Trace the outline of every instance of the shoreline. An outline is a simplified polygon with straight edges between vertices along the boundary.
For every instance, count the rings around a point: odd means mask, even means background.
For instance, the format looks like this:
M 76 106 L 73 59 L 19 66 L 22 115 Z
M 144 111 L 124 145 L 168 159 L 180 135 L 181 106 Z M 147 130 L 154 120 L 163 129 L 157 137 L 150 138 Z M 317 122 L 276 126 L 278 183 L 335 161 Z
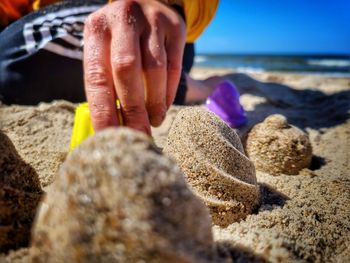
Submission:
M 192 72 L 203 71 L 222 72 L 248 74 L 270 74 L 299 76 L 308 75 L 324 78 L 349 78 L 350 81 L 350 70 L 349 68 L 349 73 L 345 73 L 325 72 L 320 72 L 314 71 L 316 72 L 304 71 L 272 71 L 260 69 L 243 69 L 226 67 L 222 67 L 200 66 L 194 65 L 192 71 Z

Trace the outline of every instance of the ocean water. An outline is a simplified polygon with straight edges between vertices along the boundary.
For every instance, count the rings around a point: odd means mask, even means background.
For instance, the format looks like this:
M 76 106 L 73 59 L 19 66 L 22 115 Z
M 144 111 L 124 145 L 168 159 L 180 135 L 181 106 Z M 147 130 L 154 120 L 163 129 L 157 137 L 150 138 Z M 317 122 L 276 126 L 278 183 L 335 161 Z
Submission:
M 313 55 L 244 55 L 222 54 L 200 54 L 195 57 L 195 66 L 201 67 L 230 68 L 242 73 L 274 71 L 300 73 L 313 73 L 324 74 L 343 77 L 350 77 L 350 55 L 346 56 Z

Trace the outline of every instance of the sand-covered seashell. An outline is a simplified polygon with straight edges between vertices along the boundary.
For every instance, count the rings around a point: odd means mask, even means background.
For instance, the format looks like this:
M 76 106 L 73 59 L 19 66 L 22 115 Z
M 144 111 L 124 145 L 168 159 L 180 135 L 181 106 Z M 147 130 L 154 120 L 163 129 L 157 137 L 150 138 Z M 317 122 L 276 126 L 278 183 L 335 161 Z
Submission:
M 309 166 L 312 158 L 312 148 L 308 136 L 301 130 L 289 124 L 284 116 L 276 114 L 268 117 L 261 123 L 254 126 L 247 136 L 246 141 L 246 151 L 250 159 L 254 162 L 256 169 L 265 172 L 275 175 L 282 174 L 297 174 L 300 170 Z
M 28 164 L 24 162 L 17 152 L 13 144 L 6 134 L 0 131 L 0 252 L 6 252 L 10 249 L 14 249 L 28 245 L 30 238 L 30 231 L 42 193 L 40 183 L 36 171 Z
M 98 133 L 85 141 L 70 155 L 62 166 L 41 208 L 33 233 L 33 262 L 184 262 L 213 262 L 214 250 L 210 217 L 206 207 L 193 194 L 188 187 L 180 170 L 174 162 L 164 155 L 154 146 L 146 135 L 126 128 L 115 129 L 111 128 Z
M 218 117 L 214 114 L 201 107 L 191 107 L 180 111 L 176 117 L 170 130 L 166 145 L 163 151 L 175 159 L 185 175 L 188 182 L 194 191 L 205 203 L 210 209 L 214 223 L 221 226 L 226 226 L 242 219 L 252 212 L 259 202 L 259 191 L 257 184 L 254 165 L 245 155 L 241 142 L 235 131 L 228 126 Z

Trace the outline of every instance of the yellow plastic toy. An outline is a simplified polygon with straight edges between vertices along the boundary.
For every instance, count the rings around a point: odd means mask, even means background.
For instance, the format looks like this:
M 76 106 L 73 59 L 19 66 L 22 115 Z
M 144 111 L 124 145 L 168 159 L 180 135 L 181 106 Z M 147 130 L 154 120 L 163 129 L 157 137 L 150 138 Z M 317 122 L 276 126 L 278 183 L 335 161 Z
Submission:
M 87 102 L 83 103 L 81 103 L 76 109 L 75 113 L 74 124 L 71 138 L 70 147 L 70 151 L 74 150 L 79 144 L 89 136 L 94 134 L 94 132 L 91 121 L 89 108 Z M 123 126 L 123 121 L 121 111 L 121 107 L 120 102 L 118 99 L 116 102 L 118 119 L 121 126 L 122 124 Z

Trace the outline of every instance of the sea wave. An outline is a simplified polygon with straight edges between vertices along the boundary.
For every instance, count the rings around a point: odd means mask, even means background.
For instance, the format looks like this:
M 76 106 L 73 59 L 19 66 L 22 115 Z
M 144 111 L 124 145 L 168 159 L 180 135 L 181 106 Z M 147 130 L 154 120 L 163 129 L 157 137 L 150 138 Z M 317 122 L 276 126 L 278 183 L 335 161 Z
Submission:
M 208 57 L 199 55 L 200 56 L 195 56 L 195 60 L 194 58 L 195 63 L 202 63 L 208 61 Z
M 250 67 L 238 67 L 234 69 L 238 72 L 245 73 L 261 73 L 266 72 L 266 70 L 262 68 Z
M 307 64 L 314 66 L 335 67 L 350 67 L 350 60 L 340 59 L 309 59 L 307 62 Z

